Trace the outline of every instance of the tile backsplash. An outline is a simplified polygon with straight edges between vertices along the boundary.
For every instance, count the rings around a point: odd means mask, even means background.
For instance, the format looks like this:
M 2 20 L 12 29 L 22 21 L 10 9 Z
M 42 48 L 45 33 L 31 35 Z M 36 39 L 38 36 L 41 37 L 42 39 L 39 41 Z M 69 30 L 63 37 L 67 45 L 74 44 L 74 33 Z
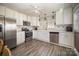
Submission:
M 61 31 L 66 31 L 66 25 L 62 26 L 64 25 L 57 26 L 55 25 L 54 27 L 45 29 L 43 26 L 39 27 L 38 26 L 38 30 L 50 30 Z

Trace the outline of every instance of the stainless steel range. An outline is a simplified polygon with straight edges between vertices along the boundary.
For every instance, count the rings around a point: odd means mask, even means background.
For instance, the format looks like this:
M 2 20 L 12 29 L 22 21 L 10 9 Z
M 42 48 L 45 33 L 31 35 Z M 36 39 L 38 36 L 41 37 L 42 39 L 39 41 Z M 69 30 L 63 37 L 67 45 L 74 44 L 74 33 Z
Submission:
M 30 30 L 26 28 L 22 28 L 22 31 L 25 31 L 25 42 L 29 40 L 32 40 L 32 30 Z
M 32 40 L 32 31 L 25 31 L 25 42 L 29 40 Z

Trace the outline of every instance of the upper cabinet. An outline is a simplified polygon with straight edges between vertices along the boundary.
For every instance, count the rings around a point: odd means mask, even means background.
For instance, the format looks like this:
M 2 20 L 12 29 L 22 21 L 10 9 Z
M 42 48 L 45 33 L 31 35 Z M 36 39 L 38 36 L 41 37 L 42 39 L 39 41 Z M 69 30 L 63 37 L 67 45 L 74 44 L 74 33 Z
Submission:
M 7 8 L 6 7 L 6 11 L 5 16 L 9 18 L 15 19 L 16 20 L 16 24 L 19 25 L 23 25 L 23 14 L 20 13 L 11 9 Z
M 67 8 L 65 9 L 64 10 L 64 24 L 72 24 L 72 8 Z
M 27 15 L 24 15 L 23 13 L 23 21 L 27 21 Z
M 23 25 L 23 15 L 21 13 L 17 13 L 17 25 Z
M 57 11 L 56 14 L 56 25 L 59 25 L 64 24 L 63 15 L 63 9 L 61 9 Z
M 8 8 L 6 8 L 5 11 L 5 16 L 11 18 L 15 19 L 17 23 L 17 25 L 23 25 L 23 21 L 27 21 L 27 16 L 26 15 L 16 11 Z
M 15 13 L 15 17 L 17 21 L 17 25 L 23 25 L 23 21 L 27 21 L 27 16 L 21 13 L 17 12 Z
M 5 15 L 6 17 L 13 18 L 15 17 L 15 12 L 12 10 L 8 8 L 6 8 L 5 11 L 6 12 Z
M 0 7 L 0 15 L 5 15 L 5 7 L 1 6 Z
M 56 25 L 63 25 L 68 24 L 72 24 L 72 8 L 64 8 L 66 9 L 61 9 L 56 12 Z

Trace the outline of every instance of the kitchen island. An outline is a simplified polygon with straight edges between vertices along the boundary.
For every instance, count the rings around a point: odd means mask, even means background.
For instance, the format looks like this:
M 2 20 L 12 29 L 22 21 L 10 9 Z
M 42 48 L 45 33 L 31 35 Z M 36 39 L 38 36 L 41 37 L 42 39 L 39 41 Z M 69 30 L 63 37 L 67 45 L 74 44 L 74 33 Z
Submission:
M 35 39 L 40 40 L 46 42 L 53 43 L 64 46 L 69 47 L 74 47 L 74 33 L 72 32 L 59 31 L 55 31 L 45 30 L 33 30 L 33 39 Z M 52 39 L 52 40 L 51 41 L 51 39 Z

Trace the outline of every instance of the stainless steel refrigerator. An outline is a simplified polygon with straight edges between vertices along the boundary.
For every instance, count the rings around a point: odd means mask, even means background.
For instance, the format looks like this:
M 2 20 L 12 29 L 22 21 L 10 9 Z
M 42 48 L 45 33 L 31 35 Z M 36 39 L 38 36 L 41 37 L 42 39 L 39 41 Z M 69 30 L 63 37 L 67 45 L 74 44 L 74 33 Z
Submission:
M 16 47 L 16 19 L 11 18 L 3 16 L 0 16 L 0 40 L 1 38 L 4 42 L 6 46 L 7 44 L 7 47 L 11 49 L 12 48 Z

